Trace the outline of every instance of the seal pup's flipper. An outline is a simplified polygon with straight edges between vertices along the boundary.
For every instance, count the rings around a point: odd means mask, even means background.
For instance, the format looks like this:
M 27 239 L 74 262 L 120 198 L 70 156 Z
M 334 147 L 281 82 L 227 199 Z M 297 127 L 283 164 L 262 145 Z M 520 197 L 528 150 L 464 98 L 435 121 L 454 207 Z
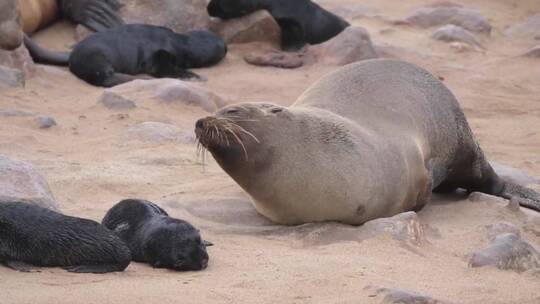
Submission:
M 24 272 L 39 272 L 41 271 L 36 267 L 30 264 L 20 261 L 3 261 L 2 263 L 7 267 L 17 271 Z
M 63 267 L 63 269 L 69 272 L 78 273 L 95 273 L 97 274 L 113 272 L 119 272 L 123 271 L 126 267 L 122 267 L 121 265 L 117 264 L 102 264 L 100 265 L 82 265 Z
M 122 5 L 121 3 L 115 0 L 88 0 L 84 1 L 78 0 L 63 0 L 61 3 L 61 11 L 64 16 L 76 23 L 84 25 L 93 31 L 98 32 L 117 27 L 124 23 L 118 15 L 117 12 Z
M 62 66 L 68 66 L 69 62 L 70 52 L 57 52 L 48 50 L 40 46 L 31 39 L 26 35 L 24 35 L 23 41 L 29 52 L 33 60 L 37 63 L 42 63 L 55 65 Z

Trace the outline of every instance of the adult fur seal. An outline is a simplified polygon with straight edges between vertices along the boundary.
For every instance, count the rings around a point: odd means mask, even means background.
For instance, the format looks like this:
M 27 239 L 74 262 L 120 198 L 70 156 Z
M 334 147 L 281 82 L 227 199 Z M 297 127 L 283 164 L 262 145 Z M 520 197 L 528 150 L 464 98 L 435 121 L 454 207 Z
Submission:
M 476 141 L 455 97 L 442 83 L 425 70 L 409 63 L 393 60 L 368 60 L 346 66 L 318 81 L 303 93 L 292 106 L 287 108 L 269 103 L 242 103 L 221 108 L 215 115 L 197 121 L 195 132 L 200 143 L 209 150 L 220 166 L 252 197 L 255 208 L 263 215 L 278 223 L 289 224 L 323 221 L 336 221 L 352 224 L 361 224 L 372 219 L 391 216 L 401 212 L 419 209 L 429 201 L 432 191 L 450 191 L 459 187 L 471 191 L 478 191 L 507 198 L 516 197 L 523 206 L 540 210 L 540 193 L 503 180 L 493 171 Z
M 130 247 L 134 261 L 148 263 L 155 267 L 172 269 L 181 271 L 192 270 L 200 270 L 206 268 L 209 260 L 206 248 L 212 244 L 202 240 L 198 230 L 186 221 L 169 217 L 164 210 L 152 202 L 136 199 L 126 199 L 113 206 L 107 213 L 102 221 L 103 225 L 116 232 Z
M 42 28 L 57 19 L 59 15 L 75 23 L 84 25 L 94 31 L 102 31 L 119 26 L 123 23 L 117 12 L 122 4 L 117 0 L 20 0 L 24 32 L 30 34 Z
M 22 42 L 23 38 L 21 27 L 20 5 L 18 0 L 2 0 L 0 3 L 0 49 L 7 50 L 13 50 L 20 46 Z
M 24 38 L 24 42 L 34 60 L 39 63 L 46 63 L 60 65 L 68 65 L 72 73 L 91 84 L 98 86 L 110 87 L 142 77 L 136 74 L 148 74 L 155 77 L 186 78 L 199 78 L 199 76 L 185 69 L 205 67 L 217 64 L 226 55 L 227 47 L 222 39 L 209 31 L 192 31 L 185 34 L 176 33 L 167 28 L 158 26 L 138 24 L 128 24 L 106 31 L 93 34 L 76 44 L 72 52 L 53 52 L 43 49 L 27 37 Z
M 253 12 L 257 10 L 267 10 L 274 18 L 280 26 L 282 34 L 282 48 L 286 50 L 292 50 L 299 49 L 307 43 L 312 44 L 316 44 L 321 43 L 335 36 L 350 24 L 340 17 L 322 8 L 315 3 L 309 0 L 213 0 L 208 3 L 207 10 L 210 16 L 226 19 L 237 18 Z
M 28 271 L 28 264 L 47 267 L 62 267 L 70 272 L 89 273 L 100 273 L 122 271 L 129 265 L 131 258 L 129 249 L 120 238 L 100 224 L 91 220 L 68 216 L 35 205 L 19 202 L 0 203 L 0 261 L 9 267 L 23 271 Z

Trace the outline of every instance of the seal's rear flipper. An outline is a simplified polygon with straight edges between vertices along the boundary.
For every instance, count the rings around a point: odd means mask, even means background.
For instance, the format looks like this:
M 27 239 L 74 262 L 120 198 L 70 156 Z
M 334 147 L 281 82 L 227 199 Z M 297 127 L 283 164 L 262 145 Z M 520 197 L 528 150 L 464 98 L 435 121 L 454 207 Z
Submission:
M 3 261 L 3 263 L 5 266 L 17 271 L 24 272 L 40 272 L 40 270 L 39 270 L 34 266 L 21 261 Z
M 502 197 L 508 199 L 516 198 L 521 206 L 538 211 L 540 212 L 540 193 L 533 190 L 520 185 L 509 182 L 506 181 L 504 185 L 503 189 L 500 195 Z
M 68 66 L 69 62 L 70 52 L 57 52 L 48 50 L 43 48 L 33 41 L 26 35 L 24 35 L 23 41 L 29 52 L 33 60 L 38 63 L 42 63 L 63 66 Z
M 103 273 L 116 272 L 123 271 L 126 267 L 122 267 L 121 265 L 117 264 L 103 264 L 99 265 L 82 265 L 63 267 L 66 271 L 76 273 L 95 273 L 99 274 Z

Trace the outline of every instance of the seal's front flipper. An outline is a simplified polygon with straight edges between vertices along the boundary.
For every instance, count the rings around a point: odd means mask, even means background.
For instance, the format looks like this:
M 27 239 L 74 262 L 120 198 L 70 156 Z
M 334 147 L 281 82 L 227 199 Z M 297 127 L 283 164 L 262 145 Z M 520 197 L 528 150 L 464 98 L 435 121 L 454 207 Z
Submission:
M 305 37 L 305 33 L 302 25 L 295 20 L 290 18 L 281 18 L 277 20 L 277 21 L 281 29 L 282 34 L 281 45 L 283 50 L 288 51 L 296 51 L 301 49 L 307 43 Z
M 63 267 L 66 271 L 76 273 L 94 273 L 99 274 L 103 273 L 116 272 L 122 271 L 126 268 L 116 264 L 103 264 L 99 265 L 82 265 Z
M 40 272 L 40 270 L 34 266 L 21 261 L 2 261 L 5 266 L 17 271 L 24 272 Z

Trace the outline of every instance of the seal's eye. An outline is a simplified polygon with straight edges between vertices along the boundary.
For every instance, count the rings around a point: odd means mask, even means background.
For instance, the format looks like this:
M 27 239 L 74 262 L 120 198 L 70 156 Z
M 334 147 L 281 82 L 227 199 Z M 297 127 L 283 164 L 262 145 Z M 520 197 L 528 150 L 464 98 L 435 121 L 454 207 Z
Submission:
M 270 111 L 273 113 L 278 113 L 283 111 L 283 109 L 279 108 L 274 108 Z

